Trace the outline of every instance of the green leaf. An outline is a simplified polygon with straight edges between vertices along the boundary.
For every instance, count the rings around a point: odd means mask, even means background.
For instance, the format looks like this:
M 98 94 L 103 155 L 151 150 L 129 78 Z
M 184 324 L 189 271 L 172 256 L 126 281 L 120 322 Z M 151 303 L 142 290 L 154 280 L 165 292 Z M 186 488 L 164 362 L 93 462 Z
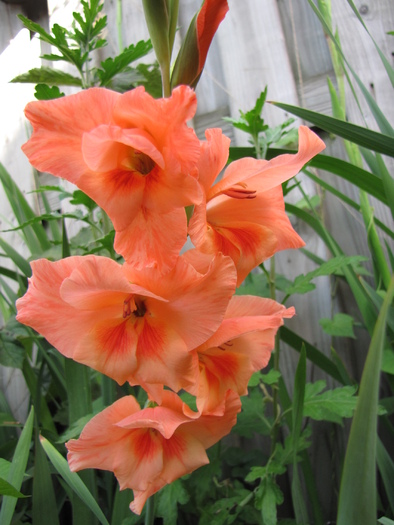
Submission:
M 24 495 L 12 485 L 4 479 L 0 477 L 0 494 L 4 496 L 11 496 L 14 498 L 25 498 L 30 496 L 28 496 Z
M 36 215 L 28 203 L 24 195 L 20 190 L 18 186 L 4 167 L 0 163 L 0 179 L 9 202 L 11 206 L 16 219 L 20 225 L 25 222 L 36 217 Z M 47 237 L 47 234 L 42 224 L 36 224 L 30 228 L 23 229 L 23 235 L 27 245 L 31 253 L 40 253 L 50 247 L 50 243 Z
M 348 140 L 368 149 L 387 155 L 394 157 L 394 138 L 386 134 L 376 132 L 360 126 L 309 110 L 287 104 L 276 102 L 271 103 L 287 112 L 291 113 L 315 125 L 328 132 L 339 136 L 346 140 Z
M 334 319 L 324 318 L 320 319 L 319 322 L 325 332 L 331 336 L 348 337 L 355 339 L 356 338 L 353 329 L 354 320 L 353 317 L 343 313 L 339 313 L 334 315 Z
M 247 396 L 242 397 L 242 410 L 237 419 L 237 423 L 232 431 L 242 436 L 252 438 L 255 433 L 266 434 L 270 433 L 270 424 L 264 417 L 264 412 L 265 408 L 262 395 L 258 390 L 252 389 Z
M 394 350 L 391 348 L 386 348 L 383 353 L 382 364 L 382 371 L 388 373 L 392 375 L 394 375 Z
M 34 95 L 36 99 L 41 100 L 50 100 L 60 98 L 66 95 L 62 92 L 60 92 L 59 88 L 56 86 L 51 87 L 44 83 L 40 83 L 36 85 Z
M 178 479 L 167 485 L 160 490 L 158 497 L 157 515 L 163 518 L 164 525 L 177 525 L 178 521 L 178 505 L 186 504 L 190 498 L 188 493 L 185 489 L 181 480 Z
M 352 386 L 346 386 L 322 392 L 326 385 L 325 381 L 321 380 L 311 384 L 307 383 L 305 392 L 304 413 L 304 417 L 309 417 L 315 420 L 325 420 L 340 424 L 342 423 L 342 418 L 347 418 L 352 417 L 357 403 L 357 397 L 354 396 L 358 387 Z
M 21 83 L 48 84 L 58 86 L 75 86 L 82 87 L 82 81 L 80 79 L 60 70 L 44 67 L 38 68 L 34 68 L 23 74 L 19 75 L 10 81 L 14 83 Z
M 292 285 L 284 289 L 287 296 L 295 294 L 303 294 L 315 288 L 315 285 L 310 283 L 310 281 L 317 277 L 331 275 L 342 269 L 345 265 L 354 265 L 367 260 L 367 258 L 362 256 L 336 256 L 324 263 L 318 268 L 304 275 L 297 276 Z
M 369 332 L 372 333 L 374 325 L 376 321 L 376 312 L 368 296 L 360 283 L 359 277 L 355 272 L 351 266 L 345 266 L 342 267 L 344 275 L 350 287 L 357 304 L 362 315 L 366 326 Z M 310 215 L 306 212 L 288 203 L 285 206 L 286 211 L 293 214 L 302 220 L 315 230 L 325 243 L 333 254 L 335 256 L 343 256 L 344 253 L 331 235 L 323 225 L 321 221 Z
M 359 11 L 352 0 L 347 0 L 353 11 L 373 42 L 383 64 L 390 79 L 391 83 L 394 89 L 394 71 L 388 60 L 380 49 L 375 40 L 372 36 L 367 27 L 362 17 L 361 16 Z
M 304 344 L 305 346 L 307 358 L 322 370 L 341 383 L 343 382 L 342 377 L 335 364 L 324 354 L 319 350 L 297 334 L 285 326 L 282 326 L 279 331 L 280 337 L 281 340 L 299 352 Z
M 394 462 L 392 458 L 384 446 L 381 440 L 378 437 L 377 444 L 376 457 L 377 463 L 382 479 L 391 509 L 391 512 L 394 513 Z
M 276 493 L 273 487 L 269 483 L 265 488 L 264 494 L 262 498 L 261 507 L 262 518 L 264 525 L 277 525 L 277 508 L 276 510 L 277 502 Z
M 6 241 L 0 237 L 0 246 L 4 251 L 5 253 L 14 263 L 22 272 L 26 277 L 31 277 L 31 269 L 29 263 L 10 245 Z
M 372 112 L 378 125 L 382 132 L 390 136 L 394 136 L 394 130 L 377 104 L 374 98 L 351 66 L 343 52 L 338 38 L 333 34 L 322 13 L 318 9 L 312 0 L 307 1 L 319 19 L 325 32 L 331 39 L 336 48 L 337 52 L 343 61 L 347 66 L 351 72 Z M 353 93 L 353 95 L 358 103 L 356 95 L 347 73 L 345 70 L 344 70 Z
M 383 517 L 379 519 L 378 522 L 379 523 L 383 525 L 394 525 L 394 521 L 386 517 Z
M 375 470 L 376 460 L 377 421 L 381 363 L 385 338 L 387 313 L 394 294 L 394 276 L 393 276 L 374 329 L 362 376 L 358 401 L 351 428 L 345 459 L 340 489 L 337 521 L 338 525 L 358 525 L 363 522 L 367 525 L 376 523 L 376 474 Z
M 34 419 L 34 409 L 32 407 L 23 430 L 17 444 L 9 473 L 6 481 L 11 484 L 15 489 L 19 491 L 21 487 L 27 464 L 31 441 Z M 1 525 L 10 525 L 14 512 L 17 500 L 15 497 L 9 496 L 5 496 L 3 499 L 2 506 L 0 512 L 0 521 Z
M 351 207 L 361 213 L 361 206 L 356 202 L 320 178 L 316 176 L 308 170 L 304 169 L 303 172 L 311 179 L 317 184 L 331 193 Z M 381 229 L 389 236 L 394 239 L 394 232 L 378 219 L 374 216 L 374 221 L 376 225 Z M 355 184 L 361 188 L 361 185 L 354 182 L 352 183 Z M 385 195 L 381 196 L 385 199 Z M 367 192 L 372 195 L 372 192 Z M 383 198 L 377 197 L 381 200 Z M 379 185 L 381 182 L 379 179 Z
M 47 458 L 43 450 L 37 432 L 35 440 L 35 458 L 33 484 L 33 525 L 42 525 L 43 515 L 48 524 L 55 525 L 59 525 L 58 513 L 57 508 L 55 494 Z
M 292 498 L 297 523 L 307 523 L 308 519 L 306 508 L 300 485 L 297 454 L 298 450 L 298 441 L 301 433 L 301 429 L 304 412 L 305 387 L 306 381 L 306 354 L 305 345 L 302 345 L 300 356 L 295 375 L 292 409 L 292 430 L 291 435 L 293 443 L 293 467 L 291 488 Z
M 67 484 L 72 490 L 81 500 L 94 514 L 103 525 L 109 525 L 109 524 L 103 513 L 92 495 L 77 473 L 71 472 L 67 462 L 63 457 L 46 438 L 41 437 L 41 443 L 50 461 L 54 467 Z
M 348 181 L 375 197 L 388 206 L 388 201 L 382 180 L 376 173 L 372 173 L 350 163 L 340 159 L 326 155 L 319 154 L 309 161 L 308 166 L 327 171 Z
M 25 356 L 26 356 L 26 351 L 25 349 L 11 331 L 10 333 L 4 329 L 0 329 L 0 365 L 8 367 L 22 369 Z
M 122 53 L 114 58 L 107 58 L 105 61 L 101 62 L 101 69 L 96 70 L 98 76 L 100 80 L 100 86 L 107 86 L 112 78 L 123 71 L 131 63 L 148 54 L 152 49 L 152 45 L 150 40 L 145 41 L 141 40 L 136 45 L 132 44 L 121 52 Z

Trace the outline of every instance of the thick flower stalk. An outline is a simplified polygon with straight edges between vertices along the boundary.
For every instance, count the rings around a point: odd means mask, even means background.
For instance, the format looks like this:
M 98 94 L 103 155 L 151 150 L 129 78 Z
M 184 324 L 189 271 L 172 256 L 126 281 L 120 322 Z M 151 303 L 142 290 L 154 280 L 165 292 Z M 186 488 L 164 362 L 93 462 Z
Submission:
M 324 144 L 308 127 L 301 126 L 299 130 L 299 153 L 281 155 L 269 161 L 246 158 L 233 162 L 227 167 L 221 180 L 215 184 L 214 182 L 228 160 L 230 139 L 222 135 L 221 129 L 211 129 L 206 131 L 207 140 L 201 143 L 201 154 L 198 164 L 198 179 L 204 192 L 204 198 L 201 204 L 195 206 L 193 215 L 189 224 L 189 234 L 194 244 L 198 249 L 207 254 L 224 253 L 232 258 L 237 268 L 239 286 L 253 268 L 281 250 L 301 247 L 305 244 L 295 231 L 286 215 L 281 184 L 297 174 L 310 159 L 325 148 Z
M 140 87 L 122 95 L 103 88 L 94 88 L 66 97 L 54 100 L 30 102 L 24 110 L 33 127 L 33 135 L 23 148 L 31 164 L 37 169 L 65 179 L 75 184 L 107 212 L 115 227 L 115 249 L 131 264 L 137 267 L 158 266 L 163 272 L 172 268 L 187 237 L 187 221 L 184 206 L 201 203 L 202 193 L 195 176 L 191 176 L 200 155 L 199 142 L 193 130 L 185 124 L 194 116 L 196 108 L 196 95 L 188 86 L 181 86 L 175 90 L 170 98 L 155 100 Z
M 161 405 L 141 410 L 134 397 L 127 396 L 120 399 L 93 418 L 84 428 L 78 440 L 72 440 L 67 443 L 69 464 L 72 471 L 88 468 L 97 468 L 113 471 L 119 482 L 120 489 L 131 488 L 134 492 L 134 499 L 130 506 L 133 512 L 140 514 L 143 506 L 149 496 L 160 490 L 163 486 L 209 462 L 205 450 L 213 445 L 230 432 L 236 421 L 236 417 L 241 408 L 239 397 L 234 392 L 226 392 L 224 402 L 224 413 L 220 416 L 193 412 L 177 395 L 169 391 L 164 391 Z

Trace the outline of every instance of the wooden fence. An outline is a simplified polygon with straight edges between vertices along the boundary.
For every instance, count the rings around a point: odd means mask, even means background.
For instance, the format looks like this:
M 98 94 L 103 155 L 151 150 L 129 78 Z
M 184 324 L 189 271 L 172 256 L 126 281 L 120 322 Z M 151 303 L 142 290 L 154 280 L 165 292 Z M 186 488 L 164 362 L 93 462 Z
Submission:
M 228 0 L 230 9 L 213 42 L 202 79 L 197 89 L 199 107 L 193 125 L 201 137 L 206 127 L 222 127 L 236 145 L 247 145 L 247 137 L 222 120 L 223 116 L 237 117 L 239 109 L 246 111 L 252 107 L 261 91 L 268 85 L 268 99 L 299 105 L 318 111 L 331 114 L 331 106 L 326 76 L 334 77 L 328 46 L 320 24 L 306 0 Z M 23 106 L 34 97 L 32 86 L 6 84 L 12 77 L 39 64 L 40 45 L 36 38 L 32 40 L 16 16 L 21 7 L 0 2 L 0 86 L 1 124 L 0 159 L 26 194 L 32 189 L 33 181 L 30 168 L 19 148 L 28 136 L 22 114 Z M 338 28 L 344 53 L 389 120 L 394 123 L 394 108 L 391 86 L 372 41 L 345 0 L 332 0 L 333 26 Z M 324 334 L 318 322 L 321 317 L 329 317 L 341 307 L 352 313 L 353 307 L 346 290 L 334 289 L 329 278 L 319 278 L 315 292 L 294 298 L 297 315 L 288 325 L 329 355 L 332 339 Z M 322 208 L 327 226 L 347 254 L 367 254 L 367 242 L 361 216 L 327 194 L 322 200 Z M 119 42 L 116 20 L 117 1 L 105 0 L 105 12 L 108 16 L 108 46 L 100 51 L 99 60 L 117 53 L 120 45 L 126 46 L 148 37 L 140 0 L 122 0 L 122 43 Z M 394 29 L 394 4 L 391 0 L 355 1 L 356 6 L 380 48 L 390 60 L 394 54 L 394 37 L 386 34 Z M 335 341 L 335 345 L 355 376 L 359 378 L 368 342 L 364 331 L 358 330 L 356 340 Z M 315 268 L 314 264 L 298 251 L 287 251 L 277 257 L 277 269 L 289 279 Z M 48 0 L 49 16 L 40 15 L 40 22 L 49 26 L 56 22 L 66 25 L 72 22 L 72 11 L 80 9 L 80 2 L 73 0 Z M 0 379 L 17 417 L 22 417 L 26 404 L 26 394 L 13 372 L 3 369 Z M 332 432 L 325 425 L 320 429 L 321 439 L 311 452 L 316 471 L 331 471 L 330 445 Z M 377 129 L 374 120 L 358 89 L 362 115 L 348 88 L 348 120 Z M 330 257 L 319 236 L 295 220 L 295 226 L 307 244 L 306 248 L 324 258 Z M 199 7 L 201 0 L 181 0 L 178 41 L 185 34 L 190 20 Z M 287 348 L 282 358 L 285 377 L 291 392 L 298 354 Z M 289 116 L 277 108 L 267 105 L 264 114 L 266 121 L 274 127 Z M 318 174 L 357 201 L 355 189 L 342 180 L 328 174 Z M 1 228 L 7 227 L 11 214 L 4 195 L 0 192 Z M 341 141 L 325 136 L 328 154 L 343 155 Z M 376 215 L 389 225 L 391 220 L 388 209 L 374 201 Z M 328 490 L 323 500 L 327 509 L 331 508 L 333 495 Z M 324 493 L 330 481 L 318 478 L 320 493 Z M 13 244 L 23 250 L 17 235 L 9 235 Z M 313 367 L 308 368 L 309 381 L 318 377 Z M 319 191 L 306 179 L 305 184 L 310 192 Z M 29 195 L 31 202 L 35 207 L 34 196 Z

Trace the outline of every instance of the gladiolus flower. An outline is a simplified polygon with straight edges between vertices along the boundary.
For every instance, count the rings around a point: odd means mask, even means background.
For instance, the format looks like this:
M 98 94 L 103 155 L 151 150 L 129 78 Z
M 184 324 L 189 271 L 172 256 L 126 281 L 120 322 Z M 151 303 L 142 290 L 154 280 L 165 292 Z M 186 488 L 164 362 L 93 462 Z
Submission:
M 171 269 L 187 237 L 187 221 L 184 207 L 201 202 L 201 191 L 195 178 L 190 175 L 199 157 L 199 142 L 193 130 L 185 123 L 194 116 L 196 105 L 196 96 L 188 86 L 179 86 L 168 99 L 155 100 L 140 87 L 122 95 L 103 88 L 94 88 L 69 96 L 54 100 L 30 102 L 24 112 L 33 125 L 33 136 L 22 148 L 32 165 L 40 171 L 45 171 L 74 183 L 107 212 L 115 227 L 115 248 L 129 263 L 139 268 L 159 265 L 163 271 Z
M 236 421 L 236 416 L 242 407 L 239 398 L 234 392 L 228 392 L 225 397 L 225 408 L 223 416 L 203 415 L 193 412 L 172 392 L 165 390 L 161 406 L 147 408 L 140 410 L 137 401 L 131 396 L 123 397 L 93 418 L 84 428 L 79 439 L 69 441 L 66 445 L 68 449 L 68 461 L 72 472 L 87 468 L 96 468 L 113 471 L 119 482 L 120 489 L 131 488 L 134 492 L 134 500 L 129 507 L 133 512 L 140 514 L 147 498 L 169 483 L 209 462 L 205 450 L 217 442 L 230 431 Z
M 176 61 L 174 67 L 171 79 L 171 85 L 174 87 L 182 84 L 186 84 L 195 87 L 200 77 L 206 61 L 207 54 L 213 38 L 220 24 L 229 10 L 227 0 L 205 0 L 200 10 L 193 19 L 189 27 Z
M 212 254 L 222 252 L 233 259 L 237 269 L 239 286 L 253 268 L 281 250 L 300 247 L 305 244 L 292 227 L 285 211 L 281 184 L 298 173 L 305 163 L 325 147 L 324 143 L 307 127 L 301 126 L 299 130 L 299 153 L 281 155 L 269 161 L 246 158 L 231 163 L 225 171 L 222 179 L 214 185 L 216 178 L 225 165 L 228 157 L 229 139 L 223 135 L 219 129 L 206 130 L 207 141 L 201 142 L 201 154 L 198 166 L 199 181 L 206 194 L 202 203 L 194 207 L 194 212 L 189 224 L 189 234 L 194 245 L 203 252 Z
M 194 385 L 186 388 L 189 392 L 197 397 L 197 407 L 200 412 L 219 415 L 223 413 L 225 395 L 228 390 L 232 390 L 241 396 L 246 395 L 248 383 L 252 374 L 263 368 L 268 364 L 275 341 L 275 335 L 278 329 L 283 323 L 283 318 L 291 318 L 295 313 L 294 306 L 287 309 L 282 305 L 270 299 L 251 296 L 234 296 L 231 300 L 224 319 L 216 333 L 208 340 L 195 350 L 195 357 L 198 361 L 199 376 Z
M 180 256 L 173 270 L 164 276 L 156 269 L 147 269 L 139 271 L 129 265 L 121 265 L 110 259 L 91 255 L 84 257 L 71 257 L 55 262 L 42 259 L 31 263 L 33 273 L 27 293 L 17 301 L 18 321 L 35 329 L 65 356 L 87 365 L 109 376 L 121 384 L 128 380 L 131 384 L 142 384 L 149 392 L 149 384 L 164 384 L 177 391 L 194 379 L 191 350 L 206 341 L 220 325 L 235 287 L 236 278 L 234 265 L 230 258 L 220 255 L 215 258 L 205 274 L 199 273 Z M 159 391 L 153 387 L 152 398 Z

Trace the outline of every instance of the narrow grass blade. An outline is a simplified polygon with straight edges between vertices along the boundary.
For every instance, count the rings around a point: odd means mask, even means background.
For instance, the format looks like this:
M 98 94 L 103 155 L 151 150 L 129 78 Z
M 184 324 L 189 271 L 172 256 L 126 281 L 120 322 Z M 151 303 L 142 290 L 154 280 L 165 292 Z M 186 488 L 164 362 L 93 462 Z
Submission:
M 0 181 L 2 184 L 8 200 L 11 206 L 15 216 L 19 224 L 22 224 L 28 220 L 33 219 L 36 215 L 28 203 L 25 197 L 3 165 L 0 162 Z M 31 253 L 41 253 L 39 252 L 50 248 L 50 244 L 45 230 L 41 223 L 37 223 L 29 227 L 24 228 L 23 233 L 27 244 Z
M 320 178 L 316 176 L 308 170 L 306 169 L 302 171 L 312 180 L 317 184 L 334 195 L 341 200 L 346 204 L 361 213 L 361 208 L 359 204 Z M 374 216 L 374 221 L 377 227 L 383 231 L 393 239 L 394 239 L 394 231 L 392 230 L 378 219 Z
M 46 522 L 51 525 L 59 525 L 59 521 L 55 495 L 47 458 L 44 452 L 37 433 L 35 440 L 35 460 L 34 467 L 33 490 L 33 525 L 41 525 Z
M 341 482 L 337 520 L 337 525 L 376 525 L 376 474 L 375 470 L 376 460 L 377 421 L 381 364 L 386 330 L 386 321 L 388 310 L 394 294 L 394 276 L 393 276 L 374 330 L 362 376 L 358 401 L 351 428 Z
M 36 414 L 39 421 L 44 429 L 47 430 L 56 436 L 57 436 L 56 428 L 54 424 L 53 419 L 48 407 L 45 397 L 41 396 L 37 400 L 37 395 L 38 389 L 37 387 L 38 379 L 27 358 L 25 358 L 22 369 L 24 378 L 32 398 L 35 402 Z
M 388 205 L 388 200 L 383 183 L 380 177 L 370 172 L 343 160 L 326 155 L 316 155 L 308 164 L 308 166 L 327 171 L 336 175 L 360 188 L 378 199 L 386 205 Z
M 305 345 L 302 345 L 300 356 L 295 375 L 292 411 L 292 429 L 293 451 L 293 474 L 291 488 L 293 504 L 297 523 L 309 523 L 308 516 L 304 499 L 302 492 L 299 476 L 297 457 L 297 451 L 298 441 L 301 431 L 303 416 L 303 410 L 305 393 L 306 375 L 306 354 Z
M 12 463 L 7 479 L 8 482 L 18 490 L 20 490 L 26 469 L 29 453 L 31 441 L 34 419 L 34 410 L 32 406 L 27 420 L 16 447 Z M 11 523 L 17 500 L 17 498 L 9 496 L 5 496 L 3 499 L 0 515 L 0 521 L 1 525 L 8 525 Z
M 103 513 L 92 495 L 77 473 L 74 473 L 70 471 L 67 461 L 56 449 L 49 441 L 42 437 L 41 438 L 41 443 L 50 461 L 59 474 L 73 491 L 94 514 L 98 519 L 102 525 L 109 525 L 109 524 Z
M 367 32 L 371 39 L 374 44 L 377 51 L 385 68 L 389 78 L 394 89 L 394 70 L 385 56 L 379 47 L 369 31 L 365 23 L 353 1 L 354 0 L 347 0 L 348 3 L 364 28 Z
M 389 135 L 370 130 L 366 128 L 310 110 L 295 106 L 278 102 L 271 102 L 272 104 L 313 124 L 330 133 L 332 133 L 366 148 L 389 156 L 394 157 L 394 137 Z
M 382 155 L 377 154 L 376 157 L 379 168 L 382 178 L 383 185 L 387 200 L 388 204 L 390 208 L 393 219 L 394 219 L 394 180 L 387 168 L 381 156 Z
M 315 13 L 322 25 L 325 32 L 330 38 L 335 46 L 337 51 L 344 61 L 355 79 L 365 99 L 368 104 L 373 115 L 382 133 L 386 134 L 394 138 L 394 130 L 380 109 L 375 100 L 347 60 L 343 52 L 339 43 L 327 23 L 322 13 L 318 9 L 312 0 L 307 1 Z
M 392 513 L 394 514 L 394 463 L 388 452 L 379 438 L 378 437 L 377 444 L 377 455 L 376 453 L 377 464 L 380 472 Z
M 370 301 L 369 297 L 359 282 L 359 278 L 350 266 L 344 266 L 342 269 L 345 277 L 351 289 L 367 328 L 371 335 L 373 332 L 377 316 L 373 306 Z M 325 243 L 334 256 L 344 255 L 344 253 L 331 235 L 322 224 L 319 220 L 293 205 L 286 203 L 286 211 L 298 217 L 315 230 Z
M 29 263 L 10 245 L 6 241 L 0 237 L 0 246 L 4 252 L 14 263 L 22 272 L 26 277 L 31 277 L 31 269 Z
M 294 332 L 285 326 L 280 327 L 280 339 L 287 344 L 299 352 L 300 352 L 303 346 L 305 349 L 307 358 L 321 369 L 339 382 L 343 383 L 342 375 L 338 370 L 335 364 L 319 350 Z

